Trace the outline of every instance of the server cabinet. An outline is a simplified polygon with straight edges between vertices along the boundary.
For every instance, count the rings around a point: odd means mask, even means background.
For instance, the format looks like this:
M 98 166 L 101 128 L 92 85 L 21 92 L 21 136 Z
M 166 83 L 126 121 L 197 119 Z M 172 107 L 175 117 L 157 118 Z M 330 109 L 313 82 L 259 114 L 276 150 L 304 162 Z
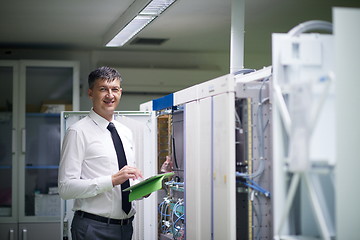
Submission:
M 150 177 L 157 172 L 156 149 L 157 149 L 156 142 L 156 127 L 154 113 L 150 112 L 143 112 L 136 111 L 132 112 L 115 112 L 115 119 L 131 129 L 134 139 L 136 159 L 136 165 L 143 173 L 144 178 Z M 157 193 L 155 191 L 150 197 L 135 202 L 136 208 L 136 212 L 135 219 L 133 223 L 134 227 L 134 239 L 140 239 L 149 240 L 154 239 L 157 233 L 156 225 L 157 219 L 157 209 L 153 206 L 156 206 Z M 61 231 L 62 239 L 71 239 L 70 228 L 73 216 L 72 205 L 73 207 L 73 200 L 61 200 Z M 66 131 L 71 125 L 88 115 L 88 112 L 63 111 L 61 115 L 61 135 L 63 140 Z
M 175 178 L 164 184 L 171 187 L 159 196 L 158 201 L 159 214 L 158 239 L 244 239 L 271 238 L 272 232 L 272 220 L 270 192 L 272 188 L 271 169 L 272 160 L 269 142 L 271 138 L 271 127 L 268 121 L 270 116 L 269 85 L 269 77 L 271 73 L 271 67 L 262 71 L 247 75 L 237 75 L 229 74 L 185 89 L 141 105 L 141 109 L 155 111 L 158 121 L 168 118 L 167 122 L 157 129 L 160 134 L 160 128 L 169 125 L 163 139 L 175 139 L 175 142 L 158 140 L 158 154 L 161 154 L 160 147 L 162 143 L 166 143 L 165 156 L 158 158 L 158 166 L 165 164 L 167 154 L 176 159 L 177 167 L 174 160 L 172 169 L 175 173 Z M 258 134 L 250 135 L 246 142 L 241 144 L 242 151 L 248 151 L 245 160 L 238 152 L 238 128 L 248 132 L 247 126 L 254 132 L 261 128 L 257 123 L 256 107 L 259 103 L 259 91 L 264 99 L 261 109 L 266 120 L 263 124 L 265 134 Z M 247 162 L 246 167 L 253 163 L 253 168 L 243 168 L 241 173 L 250 176 L 258 171 L 260 158 L 266 158 L 262 177 L 258 184 L 268 191 L 239 183 L 238 178 L 239 164 Z M 239 109 L 238 100 L 246 102 L 249 97 L 253 99 L 249 113 L 245 108 Z M 243 190 L 246 208 L 240 203 L 239 194 Z M 248 200 L 252 194 L 260 196 L 261 202 Z M 258 146 L 268 149 L 261 156 L 257 152 Z M 237 112 L 241 114 L 243 122 L 240 127 L 236 116 Z M 181 184 L 182 195 L 172 190 Z M 264 144 L 259 144 L 262 137 L 267 138 Z M 244 119 L 248 112 L 250 117 Z M 165 204 L 167 212 L 162 209 Z M 177 210 L 180 202 L 181 209 Z
M 334 37 L 330 34 L 305 33 L 300 31 L 331 30 L 331 24 L 314 21 L 310 21 L 296 27 L 287 34 L 274 33 L 272 37 L 273 43 L 273 83 L 272 90 L 274 102 L 273 108 L 274 134 L 273 142 L 274 152 L 274 212 L 275 238 L 281 238 L 285 236 L 300 236 L 312 238 L 331 239 L 336 238 L 335 225 L 335 204 L 334 171 L 336 164 L 336 143 L 335 128 L 336 124 L 335 105 L 336 101 L 335 90 L 337 85 L 334 74 Z M 318 29 L 319 25 L 327 27 L 323 29 Z

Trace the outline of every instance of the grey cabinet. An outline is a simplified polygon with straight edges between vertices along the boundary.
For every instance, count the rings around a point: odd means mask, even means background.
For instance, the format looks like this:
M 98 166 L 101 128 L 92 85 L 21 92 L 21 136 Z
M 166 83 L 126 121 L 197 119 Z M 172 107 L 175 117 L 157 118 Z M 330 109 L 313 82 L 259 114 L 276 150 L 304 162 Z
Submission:
M 71 61 L 54 61 L 22 60 L 20 61 L 0 61 L 0 186 L 0 239 L 25 239 L 29 240 L 36 239 L 60 239 L 60 199 L 57 193 L 57 175 L 60 156 L 60 110 L 79 110 L 79 66 L 77 62 Z

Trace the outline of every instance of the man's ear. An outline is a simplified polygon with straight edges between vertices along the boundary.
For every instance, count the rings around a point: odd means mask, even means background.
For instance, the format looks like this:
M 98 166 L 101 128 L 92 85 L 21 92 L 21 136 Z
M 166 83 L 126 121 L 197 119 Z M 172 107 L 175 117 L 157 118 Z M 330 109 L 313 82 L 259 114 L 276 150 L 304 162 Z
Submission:
M 92 89 L 88 89 L 88 96 L 91 100 L 93 96 L 93 92 Z

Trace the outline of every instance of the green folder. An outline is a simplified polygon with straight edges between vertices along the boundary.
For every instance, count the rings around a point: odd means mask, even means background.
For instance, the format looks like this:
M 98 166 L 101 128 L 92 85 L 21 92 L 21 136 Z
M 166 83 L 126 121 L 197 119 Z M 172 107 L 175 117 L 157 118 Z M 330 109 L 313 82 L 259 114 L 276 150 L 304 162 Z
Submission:
M 162 188 L 162 180 L 171 176 L 174 175 L 174 172 L 169 172 L 167 173 L 159 174 L 148 178 L 130 187 L 123 190 L 124 191 L 131 191 L 129 195 L 129 201 L 132 201 L 140 198 L 149 194 Z

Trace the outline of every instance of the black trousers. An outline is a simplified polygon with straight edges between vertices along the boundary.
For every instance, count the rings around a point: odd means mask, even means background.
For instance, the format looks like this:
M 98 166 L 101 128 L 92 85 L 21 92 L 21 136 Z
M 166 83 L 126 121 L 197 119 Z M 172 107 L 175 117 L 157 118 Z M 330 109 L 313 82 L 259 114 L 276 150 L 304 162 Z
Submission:
M 94 220 L 77 215 L 74 215 L 71 227 L 71 234 L 73 240 L 131 240 L 133 233 L 133 228 L 132 223 L 126 225 L 112 224 L 105 223 Z

